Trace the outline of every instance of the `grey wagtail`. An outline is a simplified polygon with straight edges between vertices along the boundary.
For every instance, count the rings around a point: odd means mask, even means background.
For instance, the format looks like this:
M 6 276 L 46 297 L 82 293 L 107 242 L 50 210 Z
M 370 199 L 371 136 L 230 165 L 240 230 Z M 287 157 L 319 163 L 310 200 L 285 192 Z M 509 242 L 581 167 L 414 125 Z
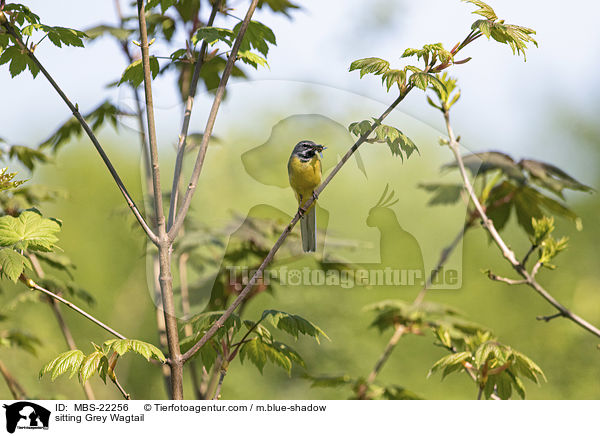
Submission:
M 327 148 L 308 140 L 304 140 L 295 145 L 288 162 L 288 172 L 290 184 L 296 196 L 299 206 L 303 207 L 306 202 L 314 195 L 314 189 L 320 185 L 321 181 L 322 171 L 321 163 L 322 151 Z M 316 251 L 316 216 L 315 201 L 303 215 L 300 222 L 301 228 L 302 247 L 304 252 L 312 252 Z

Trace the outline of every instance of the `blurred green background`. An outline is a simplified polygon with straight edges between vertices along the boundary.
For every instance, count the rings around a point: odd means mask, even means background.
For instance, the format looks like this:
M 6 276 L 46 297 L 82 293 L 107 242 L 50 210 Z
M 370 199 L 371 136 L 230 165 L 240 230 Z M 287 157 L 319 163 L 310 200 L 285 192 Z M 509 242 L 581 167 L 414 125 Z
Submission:
M 322 70 L 338 72 L 316 75 L 310 65 L 311 43 L 305 41 L 306 61 L 294 74 L 280 65 L 290 63 L 295 26 L 305 26 L 320 15 L 315 2 L 308 2 L 306 11 L 294 21 L 281 23 L 279 50 L 288 56 L 270 60 L 273 71 L 257 73 L 255 79 L 278 79 L 234 84 L 217 122 L 216 133 L 223 141 L 210 150 L 193 212 L 202 220 L 210 209 L 206 224 L 221 228 L 235 212 L 244 216 L 253 205 L 270 204 L 288 214 L 294 213 L 294 199 L 289 189 L 257 180 L 242 164 L 241 155 L 267 142 L 278 122 L 299 114 L 318 114 L 342 125 L 377 115 L 389 97 L 380 89 L 377 79 L 367 85 L 345 73 L 351 59 L 393 51 L 399 57 L 398 46 L 416 46 L 444 36 L 439 31 L 433 37 L 408 32 L 423 20 L 424 10 L 389 6 L 392 2 L 377 2 L 394 12 L 373 18 L 365 37 L 355 36 L 366 29 L 359 9 L 343 12 L 354 17 L 323 31 L 329 44 L 319 56 L 333 56 Z M 598 131 L 594 119 L 594 81 L 586 90 L 555 86 L 561 73 L 550 62 L 560 46 L 550 30 L 552 19 L 539 17 L 515 1 L 504 7 L 503 15 L 517 15 L 519 24 L 548 30 L 540 35 L 541 49 L 530 53 L 527 65 L 512 57 L 508 48 L 481 41 L 472 62 L 455 71 L 464 94 L 455 116 L 457 128 L 473 151 L 496 149 L 552 162 L 594 188 L 599 185 Z M 126 335 L 157 344 L 155 310 L 148 287 L 145 243 L 113 182 L 85 137 L 64 147 L 53 164 L 43 167 L 30 183 L 45 183 L 69 191 L 68 199 L 42 206 L 43 214 L 64 220 L 59 244 L 76 263 L 75 280 L 98 300 L 88 311 Z M 481 269 L 508 276 L 512 273 L 482 230 L 471 231 L 451 260 L 463 272 L 461 289 L 431 291 L 427 298 L 458 307 L 472 320 L 491 328 L 501 341 L 530 356 L 544 371 L 549 381 L 538 387 L 526 381 L 528 399 L 598 399 L 600 374 L 598 339 L 564 319 L 540 323 L 534 317 L 554 313 L 532 290 L 489 281 Z M 374 241 L 377 231 L 364 225 L 367 215 L 388 182 L 401 200 L 394 208 L 400 224 L 416 236 L 428 262 L 456 235 L 465 212 L 458 207 L 426 207 L 429 196 L 416 186 L 421 182 L 440 180 L 439 166 L 452 156 L 436 143 L 441 121 L 436 113 L 428 108 L 422 96 L 412 96 L 390 123 L 402 128 L 422 151 L 403 164 L 383 147 L 366 145 L 361 154 L 366 166 L 366 176 L 353 161 L 323 195 L 319 203 L 325 209 L 342 214 L 329 219 L 333 237 Z M 318 345 L 306 338 L 290 344 L 304 357 L 310 374 L 367 376 L 390 337 L 368 327 L 373 316 L 361 309 L 367 304 L 390 298 L 414 299 L 415 290 L 275 287 L 272 294 L 263 293 L 252 300 L 244 315 L 256 320 L 264 309 L 274 308 L 302 315 L 321 327 L 331 339 Z M 557 271 L 541 271 L 538 279 L 562 303 L 595 325 L 600 324 L 600 275 L 596 253 L 600 232 L 597 225 L 600 201 L 597 195 L 568 195 L 569 204 L 582 218 L 584 230 L 577 232 L 571 222 L 558 220 L 556 234 L 570 237 L 569 249 L 556 259 Z M 36 357 L 22 351 L 2 349 L 2 359 L 32 398 L 84 398 L 76 380 L 37 378 L 39 368 L 66 348 L 48 306 L 28 303 L 20 306 L 11 321 L 38 336 L 43 344 Z M 431 335 L 403 337 L 378 379 L 379 384 L 399 384 L 428 399 L 475 399 L 475 385 L 464 375 L 425 378 L 429 367 L 446 352 L 432 345 Z M 263 376 L 251 365 L 235 361 L 226 377 L 222 393 L 224 399 L 343 399 L 351 395 L 348 389 L 311 389 L 308 381 L 267 364 Z M 21 107 L 3 114 L 2 136 L 15 141 L 40 143 L 67 114 L 39 77 L 33 91 L 44 89 L 39 101 L 45 115 L 33 128 L 23 129 L 36 115 Z M 136 133 L 121 125 L 118 135 L 107 129 L 99 135 L 136 200 L 143 197 Z M 134 355 L 121 359 L 118 368 L 119 379 L 135 399 L 166 397 L 160 370 Z M 164 163 L 163 186 L 167 187 L 174 140 L 182 107 L 168 102 L 174 92 L 172 83 L 159 88 L 157 101 L 166 96 L 157 112 Z M 90 353 L 93 343 L 109 339 L 103 331 L 65 308 L 64 313 L 80 348 Z M 265 172 L 280 175 L 294 142 L 274 144 L 278 153 L 269 152 Z M 68 87 L 92 108 L 107 77 L 85 86 L 72 80 Z M 514 216 L 503 236 L 518 254 L 528 249 L 527 237 L 515 224 Z M 95 378 L 91 380 L 98 398 L 119 399 L 118 391 Z M 209 96 L 198 97 L 193 129 L 201 130 Z M 27 289 L 3 285 L 2 306 Z M 339 141 L 326 157 L 329 169 L 340 152 L 351 144 Z M 453 13 L 466 23 L 472 21 L 467 10 L 458 5 Z M 572 49 L 573 64 L 592 57 Z M 366 261 L 377 261 L 378 246 L 365 253 Z M 10 398 L 9 390 L 1 383 L 0 398 Z M 548 2 L 549 13 L 560 14 L 554 2 Z M 538 80 L 540 71 L 549 71 L 549 81 Z M 7 71 L 2 71 L 2 84 L 10 83 Z M 573 68 L 565 63 L 563 73 L 568 77 Z M 20 77 L 13 88 L 29 85 Z M 352 215 L 342 220 L 350 202 Z M 186 398 L 193 397 L 187 378 Z M 377 45 L 376 38 L 395 42 Z M 127 103 L 127 95 L 117 94 L 116 98 Z M 399 22 L 408 23 L 408 29 L 398 29 Z M 592 65 L 577 71 L 595 71 Z M 357 94 L 371 95 L 377 102 Z M 486 54 L 499 52 L 497 59 Z M 69 83 L 67 72 L 61 80 Z

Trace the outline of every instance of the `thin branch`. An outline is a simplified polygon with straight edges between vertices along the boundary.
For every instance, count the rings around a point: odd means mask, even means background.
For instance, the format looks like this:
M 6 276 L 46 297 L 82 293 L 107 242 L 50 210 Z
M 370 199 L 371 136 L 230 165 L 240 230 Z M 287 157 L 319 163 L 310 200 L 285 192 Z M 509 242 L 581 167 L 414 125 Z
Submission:
M 15 40 L 20 49 L 24 51 L 32 59 L 39 69 L 62 99 L 69 108 L 88 136 L 93 144 L 127 203 L 138 222 L 147 235 L 150 240 L 156 244 L 158 241 L 158 237 L 150 228 L 141 214 L 107 155 L 97 139 L 93 131 L 80 113 L 77 106 L 73 104 L 33 53 L 24 43 L 11 25 L 7 21 L 1 24 Z
M 212 399 L 214 400 L 218 400 L 220 398 L 220 394 L 224 379 L 227 371 L 222 368 L 221 369 L 219 379 L 215 392 L 215 393 Z
M 413 87 L 407 87 L 398 97 L 382 114 L 372 125 L 352 146 L 333 169 L 328 176 L 314 192 L 315 195 L 308 199 L 303 208 L 299 208 L 294 217 L 282 233 L 261 264 L 245 287 L 233 302 L 223 314 L 211 327 L 196 344 L 195 344 L 185 353 L 181 356 L 184 362 L 193 356 L 201 347 L 205 345 L 224 324 L 225 322 L 245 299 L 251 291 L 259 276 L 261 276 L 265 268 L 273 259 L 276 253 L 306 210 L 307 210 L 359 147 L 364 143 L 369 136 L 375 129 L 394 109 L 405 97 Z
M 21 400 L 27 398 L 26 392 L 10 372 L 0 359 L 0 371 L 6 383 L 9 390 L 10 390 L 11 394 L 15 400 Z
M 234 64 L 236 60 L 238 52 L 252 16 L 257 6 L 258 0 L 252 0 L 245 17 L 241 25 L 237 36 L 232 47 L 230 56 L 228 58 L 219 84 L 216 92 L 203 135 L 194 167 L 184 198 L 177 214 L 168 230 L 168 240 L 173 241 L 182 227 L 186 215 L 188 211 L 202 170 L 207 148 L 214 126 L 219 108 L 223 98 L 228 80 L 233 70 Z
M 405 325 L 397 325 L 393 334 L 385 348 L 382 354 L 377 361 L 373 369 L 365 381 L 365 382 L 360 385 L 357 392 L 357 399 L 365 399 L 368 388 L 374 381 L 389 358 L 393 350 L 402 336 L 406 333 L 407 329 Z
M 497 275 L 490 272 L 488 272 L 488 277 L 492 280 L 506 283 L 510 285 L 517 285 L 528 284 L 527 280 L 516 280 L 503 277 Z
M 559 312 L 557 313 L 552 315 L 544 316 L 537 316 L 536 319 L 540 321 L 543 321 L 548 322 L 553 319 L 564 316 L 563 313 Z
M 126 401 L 127 400 L 131 400 L 131 399 L 130 395 L 126 392 L 119 382 L 117 377 L 116 375 L 113 371 L 114 377 L 111 377 L 111 381 L 113 382 L 120 392 Z
M 449 111 L 445 109 L 444 114 L 445 123 L 449 138 L 449 146 L 457 162 L 464 184 L 479 215 L 484 226 L 502 253 L 503 257 L 507 260 L 519 275 L 525 279 L 527 285 L 531 287 L 544 299 L 558 310 L 562 315 L 596 336 L 600 337 L 600 329 L 570 311 L 556 300 L 553 296 L 536 281 L 534 275 L 530 275 L 523 264 L 517 259 L 515 254 L 506 244 L 497 231 L 492 220 L 487 216 L 477 196 L 474 191 L 473 186 L 466 171 L 462 157 L 460 153 L 459 146 L 450 123 Z
M 85 317 L 118 338 L 123 339 L 127 338 L 116 331 L 100 321 L 77 306 L 60 296 L 42 287 L 37 284 L 32 280 L 28 278 L 22 273 L 19 279 L 30 288 L 38 291 L 43 293 L 48 296 L 64 304 L 68 307 L 72 309 Z
M 538 247 L 538 245 L 536 244 L 532 244 L 528 251 L 523 258 L 522 262 L 521 263 L 526 267 L 527 262 L 530 256 Z
M 200 75 L 200 71 L 203 65 L 208 45 L 206 40 L 203 40 L 198 58 L 196 62 L 192 79 L 190 85 L 184 113 L 182 126 L 177 147 L 177 153 L 173 178 L 171 193 L 167 229 L 172 227 L 178 205 L 179 189 L 183 161 L 192 109 Z M 213 6 L 207 25 L 208 28 L 213 25 L 217 13 L 223 0 L 216 0 Z
M 450 244 L 441 251 L 439 260 L 435 268 L 431 273 L 426 283 L 413 302 L 414 306 L 420 304 L 423 300 L 427 291 L 428 291 L 441 269 L 447 261 L 450 255 L 464 237 L 467 230 L 471 228 L 473 224 L 473 220 L 469 219 L 463 226 L 461 230 L 457 234 Z
M 72 334 L 62 314 L 61 309 L 56 299 L 48 297 L 47 300 L 54 314 L 67 345 L 72 350 L 76 350 L 77 346 L 75 342 Z M 39 278 L 44 278 L 45 273 L 37 257 L 34 253 L 27 253 L 34 271 Z M 82 387 L 87 400 L 95 400 L 95 395 L 89 382 L 85 382 Z

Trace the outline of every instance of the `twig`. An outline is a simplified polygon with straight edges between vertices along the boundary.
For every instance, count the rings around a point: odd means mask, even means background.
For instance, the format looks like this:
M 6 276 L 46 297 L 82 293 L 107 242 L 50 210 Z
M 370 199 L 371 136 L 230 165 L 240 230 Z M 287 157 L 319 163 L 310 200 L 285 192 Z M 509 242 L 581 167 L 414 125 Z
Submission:
M 515 280 L 499 276 L 494 274 L 490 272 L 488 272 L 488 276 L 491 280 L 498 281 L 506 283 L 510 285 L 518 285 L 527 284 L 527 280 Z
M 377 376 L 389 358 L 393 350 L 402 336 L 407 331 L 406 326 L 400 324 L 395 327 L 395 331 L 375 365 L 373 369 L 365 381 L 365 382 L 360 385 L 357 392 L 357 399 L 365 399 L 368 388 L 375 380 Z
M 596 336 L 600 337 L 600 329 L 570 311 L 560 303 L 546 290 L 536 281 L 534 276 L 529 274 L 523 264 L 519 262 L 514 253 L 506 244 L 497 231 L 493 223 L 486 214 L 475 193 L 466 171 L 462 157 L 459 150 L 459 146 L 450 123 L 449 110 L 445 110 L 444 115 L 445 123 L 449 138 L 449 146 L 457 162 L 464 184 L 479 215 L 484 226 L 502 253 L 503 257 L 507 260 L 519 275 L 525 279 L 527 285 L 531 287 L 544 299 L 557 309 L 562 315 Z
M 215 393 L 212 399 L 214 400 L 218 400 L 220 396 L 221 389 L 223 384 L 224 378 L 226 374 L 226 370 L 222 368 L 221 369 L 219 379 L 215 392 Z
M 477 400 L 481 400 L 482 399 L 482 395 L 484 390 L 484 387 L 483 386 L 479 386 L 477 397 Z
M 439 260 L 435 268 L 431 273 L 425 285 L 414 300 L 413 304 L 416 305 L 420 304 L 423 300 L 426 293 L 437 276 L 442 267 L 447 261 L 450 255 L 463 238 L 467 230 L 471 228 L 473 224 L 473 220 L 471 219 L 466 222 L 450 244 L 441 251 Z
M 15 400 L 21 400 L 27 398 L 26 392 L 10 372 L 0 359 L 0 371 L 12 395 Z
M 543 321 L 548 322 L 553 319 L 564 316 L 564 314 L 560 312 L 557 313 L 552 315 L 544 316 L 537 316 L 536 319 L 540 321 Z
M 181 205 L 177 214 L 168 230 L 168 240 L 173 241 L 179 232 L 183 225 L 184 219 L 189 209 L 202 169 L 207 148 L 214 126 L 219 108 L 224 95 L 226 86 L 233 69 L 241 43 L 248 27 L 252 16 L 257 6 L 258 0 L 252 0 L 233 45 L 216 92 L 203 134 L 194 168 L 184 197 Z
M 115 168 L 97 139 L 93 131 L 80 113 L 77 106 L 73 105 L 66 95 L 33 53 L 25 44 L 8 21 L 6 21 L 1 24 L 15 40 L 20 49 L 24 51 L 33 61 L 52 86 L 69 108 L 88 136 L 93 144 L 127 203 L 138 222 L 147 235 L 149 239 L 156 244 L 158 241 L 156 234 L 152 231 L 144 219 L 119 176 Z
M 196 62 L 192 79 L 190 85 L 184 113 L 182 126 L 177 147 L 177 153 L 173 178 L 170 202 L 167 228 L 170 229 L 172 227 L 178 205 L 179 189 L 184 154 L 185 154 L 186 143 L 191 115 L 193 105 L 199 79 L 201 69 L 203 65 L 208 45 L 206 40 L 203 40 L 198 58 Z M 213 6 L 207 25 L 208 28 L 213 25 L 217 13 L 223 0 L 216 0 Z
M 366 140 L 375 129 L 394 109 L 405 97 L 413 87 L 407 87 L 399 96 L 358 140 L 354 144 L 341 159 L 321 185 L 314 191 L 315 195 L 310 198 L 304 205 L 304 209 L 299 209 L 291 221 L 284 230 L 261 264 L 245 287 L 233 302 L 223 314 L 211 327 L 196 344 L 193 345 L 182 357 L 184 362 L 193 356 L 200 348 L 206 344 L 223 325 L 236 309 L 244 300 L 251 291 L 259 276 L 261 276 L 265 268 L 272 260 L 278 250 L 290 233 L 303 214 L 310 206 L 354 153 Z M 180 214 L 177 219 L 179 220 L 181 216 Z
M 77 306 L 60 296 L 42 287 L 37 284 L 32 280 L 28 278 L 22 273 L 19 279 L 30 288 L 38 291 L 43 293 L 48 296 L 64 304 L 68 307 L 79 313 L 88 319 L 118 338 L 123 339 L 127 338 L 116 331 L 100 321 Z
M 120 392 L 124 398 L 124 399 L 128 400 L 132 400 L 131 399 L 130 395 L 126 392 L 119 382 L 117 377 L 115 373 L 113 372 L 114 377 L 110 377 L 111 381 L 113 382 Z
M 72 350 L 76 350 L 77 346 L 70 330 L 62 314 L 62 312 L 58 303 L 55 299 L 48 297 L 47 300 L 54 314 L 67 345 Z M 34 253 L 27 253 L 34 271 L 40 279 L 45 277 L 45 273 L 37 257 Z M 95 400 L 95 395 L 88 381 L 82 387 L 87 400 Z
M 536 244 L 532 244 L 528 251 L 523 258 L 522 262 L 521 263 L 526 267 L 527 262 L 530 256 L 538 247 L 538 245 Z

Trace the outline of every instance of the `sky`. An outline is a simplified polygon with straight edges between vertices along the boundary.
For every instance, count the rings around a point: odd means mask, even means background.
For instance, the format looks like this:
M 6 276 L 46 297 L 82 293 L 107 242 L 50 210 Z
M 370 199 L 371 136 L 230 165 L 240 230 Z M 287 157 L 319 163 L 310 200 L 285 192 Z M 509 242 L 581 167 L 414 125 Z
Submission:
M 462 97 L 453 114 L 454 129 L 462 135 L 464 144 L 473 150 L 504 150 L 517 158 L 532 157 L 558 163 L 569 172 L 583 175 L 583 181 L 591 183 L 598 178 L 595 162 L 584 150 L 573 154 L 572 138 L 564 133 L 564 112 L 593 119 L 598 95 L 597 73 L 599 69 L 600 31 L 596 21 L 600 7 L 595 1 L 573 0 L 568 3 L 551 0 L 489 1 L 499 15 L 509 23 L 535 28 L 539 47 L 528 49 L 527 60 L 513 55 L 509 47 L 481 38 L 465 50 L 464 54 L 473 58 L 468 64 L 455 66 L 452 71 L 461 85 Z M 269 51 L 269 68 L 249 72 L 252 80 L 297 82 L 340 89 L 384 103 L 393 101 L 393 95 L 386 93 L 376 78 L 359 79 L 358 74 L 348 72 L 348 66 L 355 59 L 373 56 L 385 58 L 394 65 L 404 66 L 400 56 L 405 47 L 418 47 L 426 43 L 442 42 L 448 48 L 464 38 L 476 16 L 471 14 L 474 6 L 455 0 L 422 0 L 418 2 L 402 0 L 307 0 L 298 2 L 303 8 L 294 12 L 291 19 L 260 10 L 255 18 L 274 28 L 278 44 Z M 126 64 L 116 45 L 108 40 L 89 43 L 86 49 L 71 48 L 58 50 L 48 43 L 37 48 L 36 54 L 74 102 L 78 103 L 84 112 L 93 108 L 108 95 L 113 100 L 127 100 L 122 89 L 107 90 L 105 85 L 120 76 Z M 69 117 L 68 110 L 41 75 L 34 81 L 27 73 L 11 81 L 7 66 L 0 66 L 3 103 L 0 108 L 0 136 L 9 142 L 34 145 L 43 141 L 56 125 Z M 23 2 L 39 14 L 45 23 L 83 29 L 103 23 L 117 23 L 112 1 L 33 0 Z M 163 142 L 172 143 L 176 138 L 182 110 L 171 80 L 159 80 L 154 85 L 157 110 L 162 113 L 158 126 L 159 136 Z M 426 104 L 422 96 L 412 93 L 399 110 L 439 131 L 443 128 L 439 115 Z M 260 102 L 293 106 L 298 94 L 286 95 L 276 86 L 277 92 Z M 236 0 L 232 14 L 243 17 L 247 1 Z M 200 96 L 196 103 L 197 111 L 202 114 L 210 103 L 210 98 Z M 166 51 L 159 41 L 154 48 L 156 54 L 169 55 Z M 215 24 L 225 26 L 225 20 Z

